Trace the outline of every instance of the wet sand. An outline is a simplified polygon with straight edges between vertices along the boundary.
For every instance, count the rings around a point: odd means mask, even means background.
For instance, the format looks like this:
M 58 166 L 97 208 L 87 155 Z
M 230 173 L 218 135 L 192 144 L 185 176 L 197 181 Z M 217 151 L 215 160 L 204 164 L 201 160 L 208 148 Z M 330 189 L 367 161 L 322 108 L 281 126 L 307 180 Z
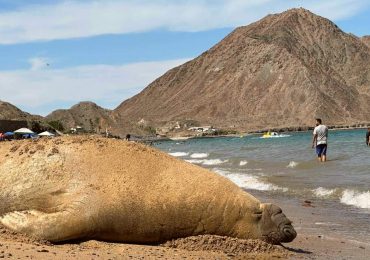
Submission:
M 346 229 L 333 223 L 341 223 L 342 225 L 357 226 L 355 219 L 349 220 L 343 218 L 339 211 L 335 212 L 330 212 L 326 205 L 318 201 L 307 201 L 299 199 L 284 200 L 282 204 L 282 198 L 277 196 L 273 196 L 264 192 L 252 191 L 253 195 L 265 202 L 278 204 L 282 208 L 284 213 L 291 219 L 298 234 L 295 240 L 291 243 L 284 245 L 288 250 L 295 253 L 291 259 L 366 259 L 370 259 L 370 244 L 364 240 L 364 236 L 368 236 L 368 234 L 360 234 L 356 237 L 351 237 L 342 234 Z M 366 221 L 370 221 L 369 217 Z

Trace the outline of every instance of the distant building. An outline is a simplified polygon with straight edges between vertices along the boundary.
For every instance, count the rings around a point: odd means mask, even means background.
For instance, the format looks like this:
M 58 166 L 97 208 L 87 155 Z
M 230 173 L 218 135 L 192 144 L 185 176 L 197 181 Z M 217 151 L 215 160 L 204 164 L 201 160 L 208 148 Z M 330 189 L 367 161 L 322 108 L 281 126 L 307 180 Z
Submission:
M 202 126 L 200 127 L 192 127 L 188 129 L 189 131 L 204 132 L 213 132 L 217 130 L 211 127 L 213 126 Z
M 84 128 L 83 130 L 83 127 L 79 126 L 74 127 L 76 128 L 70 128 L 70 132 L 73 133 L 78 133 L 83 132 Z
M 0 120 L 0 132 L 4 133 L 7 132 L 12 132 L 18 129 L 23 128 L 27 128 L 28 126 L 28 125 L 27 121 L 23 120 Z

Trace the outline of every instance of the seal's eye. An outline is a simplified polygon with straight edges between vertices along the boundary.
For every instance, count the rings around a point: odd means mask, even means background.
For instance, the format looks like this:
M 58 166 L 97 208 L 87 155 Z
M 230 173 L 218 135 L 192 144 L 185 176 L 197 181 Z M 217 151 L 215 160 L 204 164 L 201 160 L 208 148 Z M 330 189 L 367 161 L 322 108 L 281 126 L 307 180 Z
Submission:
M 259 212 L 256 212 L 253 214 L 256 219 L 261 219 L 262 217 L 262 211 L 257 211 Z

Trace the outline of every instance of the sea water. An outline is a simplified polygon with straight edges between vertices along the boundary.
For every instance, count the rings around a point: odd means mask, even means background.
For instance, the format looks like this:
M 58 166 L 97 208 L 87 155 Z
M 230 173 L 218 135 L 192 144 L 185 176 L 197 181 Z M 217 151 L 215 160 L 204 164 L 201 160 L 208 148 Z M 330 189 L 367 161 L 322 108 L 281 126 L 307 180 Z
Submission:
M 366 146 L 365 141 L 366 130 L 339 130 L 329 132 L 327 163 L 318 162 L 314 150 L 311 146 L 312 142 L 312 132 L 306 132 L 290 133 L 280 138 L 261 138 L 257 135 L 252 135 L 241 137 L 199 138 L 182 141 L 168 141 L 156 143 L 156 147 L 178 158 L 208 169 L 229 179 L 242 188 L 253 194 L 261 191 L 284 200 L 308 200 L 321 201 L 324 206 L 335 215 L 342 214 L 344 220 L 347 216 L 348 221 L 354 218 L 359 218 L 358 232 L 363 234 L 362 239 L 370 233 L 370 147 Z M 351 233 L 348 229 L 346 232 Z

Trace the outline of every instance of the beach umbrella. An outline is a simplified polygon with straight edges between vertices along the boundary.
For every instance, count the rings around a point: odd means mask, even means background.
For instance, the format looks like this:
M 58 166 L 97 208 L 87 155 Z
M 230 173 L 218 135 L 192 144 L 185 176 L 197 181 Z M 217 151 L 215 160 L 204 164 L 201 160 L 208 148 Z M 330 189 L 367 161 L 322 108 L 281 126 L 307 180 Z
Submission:
M 35 133 L 31 130 L 27 128 L 21 128 L 19 129 L 15 131 L 14 130 L 14 134 L 33 134 Z
M 15 134 L 12 132 L 7 132 L 3 134 L 6 136 L 13 136 Z
M 51 137 L 55 136 L 55 135 L 47 131 L 43 132 L 37 135 L 42 136 Z

